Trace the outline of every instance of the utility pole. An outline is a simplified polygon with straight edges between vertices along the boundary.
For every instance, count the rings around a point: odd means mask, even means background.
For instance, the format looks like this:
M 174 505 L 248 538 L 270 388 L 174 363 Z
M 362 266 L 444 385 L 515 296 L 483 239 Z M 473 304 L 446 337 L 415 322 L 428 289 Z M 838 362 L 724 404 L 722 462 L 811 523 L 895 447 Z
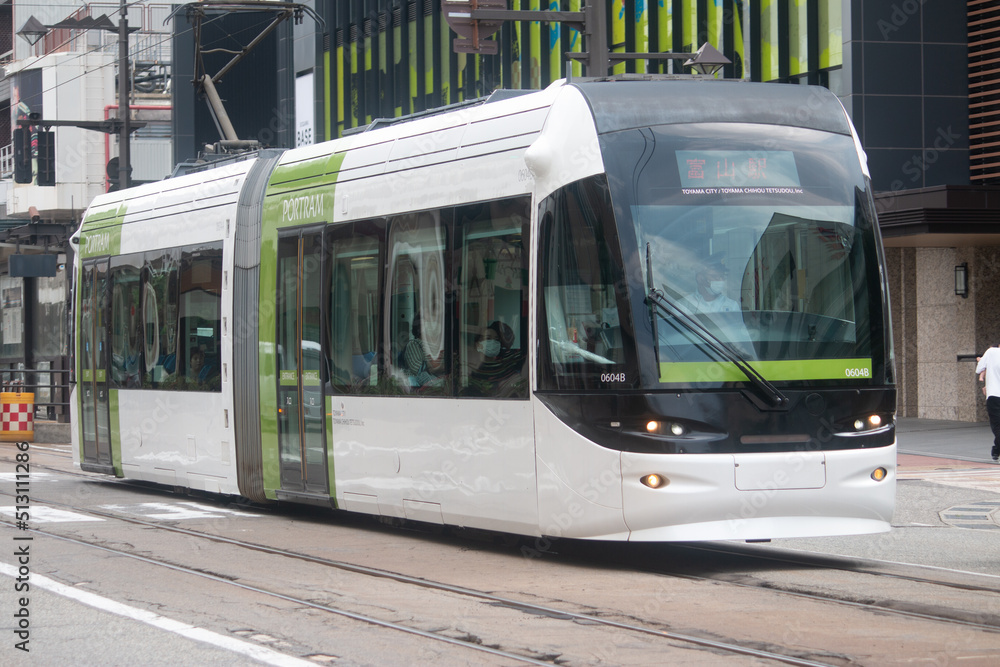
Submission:
M 17 33 L 33 46 L 52 29 L 61 29 L 77 31 L 100 30 L 118 34 L 119 58 L 119 118 L 102 121 L 52 121 L 43 119 L 36 113 L 25 119 L 17 119 L 16 124 L 20 127 L 40 126 L 47 130 L 52 127 L 70 126 L 112 134 L 119 134 L 120 151 L 118 161 L 117 175 L 120 188 L 128 187 L 130 183 L 130 135 L 133 130 L 145 126 L 144 122 L 134 122 L 130 120 L 129 94 L 130 90 L 129 33 L 135 30 L 128 27 L 127 16 L 127 0 L 119 0 L 120 17 L 117 27 L 105 14 L 95 19 L 89 16 L 82 19 L 68 17 L 53 25 L 44 25 L 32 15 Z M 29 175 L 27 181 L 18 181 L 15 174 L 15 182 L 31 182 L 30 160 L 26 168 Z M 47 145 L 50 151 L 55 148 L 51 140 Z M 54 185 L 54 169 L 50 174 L 53 181 L 47 185 Z M 54 165 L 54 156 L 49 162 Z
M 118 26 L 119 64 L 118 70 L 119 100 L 118 109 L 120 124 L 119 153 L 119 187 L 124 190 L 130 186 L 130 109 L 129 90 L 130 86 L 129 63 L 129 44 L 126 0 L 120 0 L 120 14 Z

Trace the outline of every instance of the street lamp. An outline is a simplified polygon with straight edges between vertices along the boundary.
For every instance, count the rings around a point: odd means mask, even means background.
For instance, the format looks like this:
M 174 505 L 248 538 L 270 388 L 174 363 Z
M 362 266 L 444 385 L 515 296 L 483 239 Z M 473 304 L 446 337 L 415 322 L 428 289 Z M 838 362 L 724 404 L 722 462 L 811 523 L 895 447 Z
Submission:
M 35 46 L 48 32 L 48 27 L 44 25 L 32 15 L 28 19 L 22 28 L 16 33 L 27 41 L 31 46 Z
M 731 64 L 733 62 L 716 49 L 706 42 L 698 50 L 693 57 L 685 62 L 683 65 L 691 67 L 700 74 L 705 75 L 713 76 L 726 65 Z

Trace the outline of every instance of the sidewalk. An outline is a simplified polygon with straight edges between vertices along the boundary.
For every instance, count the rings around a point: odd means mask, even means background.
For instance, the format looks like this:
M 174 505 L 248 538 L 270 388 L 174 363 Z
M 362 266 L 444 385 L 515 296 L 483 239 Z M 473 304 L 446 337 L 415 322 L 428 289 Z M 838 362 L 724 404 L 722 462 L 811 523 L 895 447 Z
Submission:
M 897 418 L 897 446 L 899 455 L 915 455 L 981 463 L 994 465 L 989 453 L 994 439 L 988 422 L 975 423 L 911 418 Z

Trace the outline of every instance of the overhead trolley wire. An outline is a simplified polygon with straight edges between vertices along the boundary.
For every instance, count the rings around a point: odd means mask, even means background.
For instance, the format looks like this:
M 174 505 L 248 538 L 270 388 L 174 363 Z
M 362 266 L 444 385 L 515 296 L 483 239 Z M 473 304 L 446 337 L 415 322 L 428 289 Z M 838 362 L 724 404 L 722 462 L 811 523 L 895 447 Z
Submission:
M 69 84 L 94 72 L 107 67 L 116 67 L 118 63 L 117 58 L 115 61 L 102 65 L 88 71 L 61 81 L 47 88 L 43 88 L 43 93 L 50 92 L 63 85 Z M 135 55 L 148 51 L 172 39 L 176 36 L 185 34 L 193 31 L 193 26 L 185 30 L 175 33 L 171 33 L 165 38 L 150 44 L 130 54 L 129 59 L 133 60 Z M 91 49 L 80 52 L 75 52 L 73 57 L 65 61 L 68 63 L 94 53 L 101 52 L 107 48 L 106 43 Z M 227 14 L 221 14 L 203 21 L 203 26 L 222 19 Z M 80 35 L 74 35 L 54 48 L 58 49 L 81 37 Z M 245 30 L 249 30 L 264 25 L 271 21 L 262 21 Z M 140 0 L 131 3 L 131 6 L 143 5 Z M 118 14 L 121 9 L 117 9 L 111 14 Z M 158 33 L 145 33 L 149 35 Z

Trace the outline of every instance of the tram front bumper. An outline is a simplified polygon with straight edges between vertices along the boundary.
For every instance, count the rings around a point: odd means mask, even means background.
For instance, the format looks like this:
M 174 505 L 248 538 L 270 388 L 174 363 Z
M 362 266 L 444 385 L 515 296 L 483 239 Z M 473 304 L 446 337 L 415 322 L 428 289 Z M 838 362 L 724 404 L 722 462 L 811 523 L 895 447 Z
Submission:
M 896 443 L 886 448 L 742 455 L 721 454 L 705 455 L 666 455 L 622 453 L 624 519 L 630 531 L 629 541 L 669 541 L 790 538 L 873 533 L 889 531 L 895 503 Z M 656 489 L 648 486 L 648 474 L 662 477 Z M 885 473 L 879 481 L 873 473 L 880 468 Z

